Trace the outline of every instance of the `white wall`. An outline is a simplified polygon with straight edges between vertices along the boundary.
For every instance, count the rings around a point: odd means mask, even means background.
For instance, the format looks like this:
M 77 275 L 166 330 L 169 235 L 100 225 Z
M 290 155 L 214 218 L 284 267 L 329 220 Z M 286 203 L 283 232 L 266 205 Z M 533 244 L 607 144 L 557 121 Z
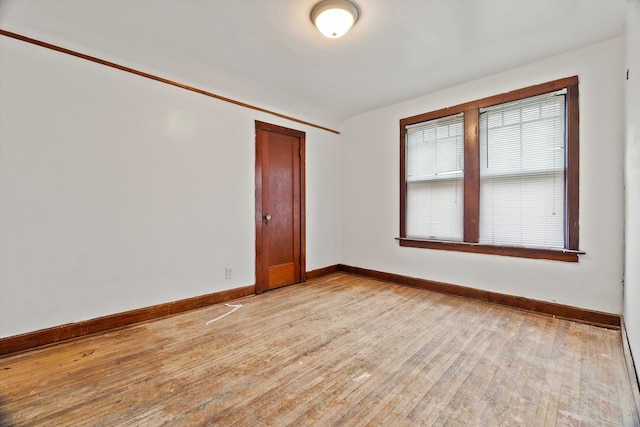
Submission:
M 625 183 L 626 187 L 625 268 L 624 317 L 631 348 L 637 368 L 640 367 L 640 0 L 632 0 L 629 4 L 626 26 L 626 64 L 629 71 L 629 79 L 626 83 L 626 124 Z
M 588 47 L 527 65 L 355 117 L 343 124 L 341 141 L 342 173 L 342 264 L 473 287 L 486 290 L 614 313 L 622 313 L 623 241 L 623 83 L 624 39 L 620 37 Z M 399 233 L 399 119 L 406 117 L 577 74 L 580 80 L 580 248 L 588 253 L 576 263 L 504 257 L 500 256 L 400 247 L 394 239 Z
M 307 270 L 339 263 L 339 177 L 334 171 L 339 165 L 339 136 L 271 116 L 0 36 L 0 338 L 21 333 L 247 285 L 255 284 L 254 166 L 255 162 L 254 120 L 262 120 L 307 132 Z M 233 268 L 233 280 L 224 279 L 224 267 Z
M 307 271 L 340 263 L 616 313 L 622 313 L 624 94 L 626 83 L 627 199 L 627 281 L 625 315 L 634 353 L 639 353 L 638 308 L 640 265 L 631 261 L 640 259 L 638 232 L 638 186 L 638 95 L 638 79 L 624 82 L 625 42 L 621 37 L 356 117 L 345 123 L 340 136 L 205 97 L 4 37 L 0 41 L 0 338 L 16 334 L 247 285 L 254 284 L 254 119 L 303 130 L 307 133 Z M 587 252 L 579 264 L 399 247 L 395 240 L 399 226 L 398 122 L 400 118 L 575 74 L 580 76 L 581 132 L 581 248 Z M 633 0 L 626 47 L 627 64 L 637 69 L 638 21 L 638 2 Z M 224 280 L 224 266 L 233 267 L 234 279 Z

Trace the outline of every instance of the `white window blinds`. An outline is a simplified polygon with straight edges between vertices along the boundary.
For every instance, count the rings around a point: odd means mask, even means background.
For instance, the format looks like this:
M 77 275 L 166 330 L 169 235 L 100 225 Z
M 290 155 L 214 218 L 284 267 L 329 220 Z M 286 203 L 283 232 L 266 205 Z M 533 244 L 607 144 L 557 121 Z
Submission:
M 463 241 L 464 198 L 463 170 L 464 160 L 464 133 L 463 114 L 453 116 L 412 125 L 406 127 L 406 181 L 407 185 L 406 210 L 406 237 L 459 241 Z
M 565 96 L 563 91 L 479 110 L 480 112 L 480 243 L 485 244 L 553 248 L 565 248 L 565 170 L 566 164 L 565 133 Z

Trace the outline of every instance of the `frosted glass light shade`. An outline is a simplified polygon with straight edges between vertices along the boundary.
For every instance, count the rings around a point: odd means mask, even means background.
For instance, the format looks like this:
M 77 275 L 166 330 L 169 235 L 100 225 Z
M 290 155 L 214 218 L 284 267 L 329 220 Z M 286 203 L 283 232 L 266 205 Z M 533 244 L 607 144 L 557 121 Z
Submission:
M 337 38 L 343 36 L 354 24 L 358 20 L 359 12 L 355 4 L 347 0 L 326 0 L 317 4 L 313 9 L 311 13 L 311 19 L 321 33 L 328 38 Z

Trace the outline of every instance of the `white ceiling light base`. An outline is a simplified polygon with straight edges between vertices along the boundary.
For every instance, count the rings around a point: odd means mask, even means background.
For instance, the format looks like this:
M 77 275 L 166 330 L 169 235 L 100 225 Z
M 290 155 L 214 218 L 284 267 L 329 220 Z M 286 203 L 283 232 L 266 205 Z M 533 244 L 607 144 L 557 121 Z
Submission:
M 329 38 L 338 38 L 344 35 L 355 23 L 359 16 L 359 11 L 356 5 L 348 0 L 323 0 L 314 7 L 311 13 L 311 19 L 314 24 L 323 35 Z

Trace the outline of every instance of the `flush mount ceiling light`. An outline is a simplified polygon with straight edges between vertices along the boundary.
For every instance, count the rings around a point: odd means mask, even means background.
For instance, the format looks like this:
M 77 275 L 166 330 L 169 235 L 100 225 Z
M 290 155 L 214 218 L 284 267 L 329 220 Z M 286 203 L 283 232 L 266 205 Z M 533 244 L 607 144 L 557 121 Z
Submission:
M 311 13 L 311 20 L 322 34 L 329 38 L 337 38 L 343 36 L 356 22 L 359 16 L 359 11 L 356 5 L 348 0 L 324 0 L 315 5 Z

